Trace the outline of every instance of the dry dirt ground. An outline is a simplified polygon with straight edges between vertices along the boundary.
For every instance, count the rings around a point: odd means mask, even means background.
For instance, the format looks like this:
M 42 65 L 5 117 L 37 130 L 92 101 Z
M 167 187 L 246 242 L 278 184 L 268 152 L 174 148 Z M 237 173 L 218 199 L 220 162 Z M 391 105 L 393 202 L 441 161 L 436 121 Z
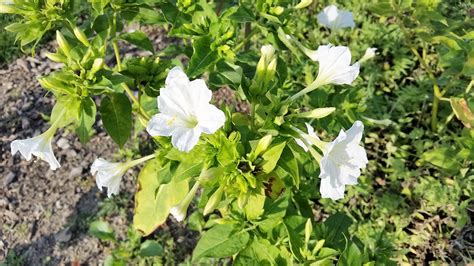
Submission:
M 15 61 L 6 68 L 0 70 L 0 227 L 0 261 L 4 260 L 8 253 L 26 265 L 76 265 L 80 264 L 99 265 L 109 253 L 112 247 L 87 234 L 89 223 L 101 209 L 106 196 L 96 188 L 94 179 L 90 173 L 90 166 L 95 158 L 100 157 L 111 160 L 119 160 L 116 155 L 117 147 L 103 130 L 98 118 L 95 127 L 97 134 L 84 146 L 70 129 L 59 130 L 53 141 L 53 149 L 62 167 L 53 172 L 44 161 L 26 161 L 18 155 L 12 156 L 10 149 L 11 141 L 35 136 L 46 130 L 49 126 L 45 118 L 49 115 L 54 104 L 53 97 L 40 87 L 36 79 L 40 75 L 47 74 L 60 66 L 46 59 L 44 55 L 46 48 L 41 49 L 34 58 L 26 56 Z M 122 184 L 119 210 L 106 217 L 121 239 L 125 238 L 128 227 L 132 219 L 133 197 L 136 185 L 136 171 L 126 175 Z M 174 239 L 175 243 L 181 244 L 180 251 L 192 250 L 195 243 L 195 235 L 171 220 L 158 231 L 167 231 Z M 152 32 L 155 48 L 162 49 L 170 41 L 162 38 L 160 32 Z M 124 52 L 130 54 L 137 53 L 132 48 L 126 48 Z M 178 254 L 182 258 L 188 254 Z

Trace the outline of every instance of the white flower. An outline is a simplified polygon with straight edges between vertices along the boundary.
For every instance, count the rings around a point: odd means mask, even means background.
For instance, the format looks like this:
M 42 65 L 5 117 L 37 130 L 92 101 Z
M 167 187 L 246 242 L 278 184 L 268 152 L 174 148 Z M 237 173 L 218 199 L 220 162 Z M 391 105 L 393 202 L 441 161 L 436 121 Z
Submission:
M 318 75 L 315 81 L 308 86 L 291 97 L 290 99 L 294 101 L 295 99 L 320 87 L 329 84 L 335 84 L 339 85 L 346 84 L 351 84 L 356 79 L 359 74 L 359 70 L 360 66 L 359 61 L 350 66 L 351 60 L 351 53 L 348 47 L 342 46 L 320 45 L 316 51 L 308 49 L 300 45 L 299 46 L 303 49 L 304 53 L 310 57 L 314 61 L 318 61 L 319 63 Z
M 339 10 L 335 5 L 331 5 L 324 8 L 317 16 L 318 22 L 332 30 L 337 30 L 343 28 L 349 27 L 354 28 L 355 24 L 353 16 L 351 12 L 344 10 Z
M 150 159 L 155 157 L 155 153 L 136 160 L 124 163 L 118 163 L 110 162 L 104 159 L 100 158 L 95 159 L 91 167 L 91 174 L 95 176 L 97 186 L 101 192 L 104 186 L 107 188 L 107 196 L 110 197 L 119 193 L 120 184 L 123 176 L 128 169 Z
M 320 86 L 328 84 L 351 84 L 359 74 L 359 63 L 356 63 L 350 66 L 351 60 L 351 53 L 348 47 L 344 46 L 321 45 L 316 52 L 315 60 L 319 62 L 319 67 L 317 79 L 314 83 L 316 83 Z
M 126 163 L 113 163 L 101 158 L 97 158 L 93 163 L 91 167 L 91 174 L 95 176 L 97 186 L 101 192 L 105 186 L 107 189 L 107 196 L 110 197 L 119 193 L 119 189 L 122 177 L 129 168 Z
M 363 132 L 363 123 L 357 120 L 350 129 L 345 132 L 341 130 L 337 138 L 332 142 L 327 144 L 323 150 L 323 157 L 320 162 L 320 176 L 321 180 L 320 191 L 322 198 L 330 198 L 334 200 L 340 199 L 344 197 L 345 185 L 352 185 L 357 184 L 358 180 L 357 180 L 361 173 L 360 169 L 365 167 L 368 162 L 367 156 L 364 148 L 359 145 Z
M 158 107 L 160 112 L 152 117 L 148 124 L 147 130 L 151 136 L 172 136 L 171 141 L 174 147 L 181 151 L 188 152 L 196 145 L 202 133 L 212 134 L 224 125 L 225 119 L 224 113 L 213 105 L 209 104 L 212 96 L 212 92 L 207 87 L 203 79 L 198 79 L 190 81 L 184 72 L 179 67 L 175 67 L 169 71 L 165 84 L 165 88 L 160 89 L 160 94 L 158 98 Z
M 359 63 L 362 63 L 374 57 L 375 57 L 377 48 L 367 48 L 364 55 L 359 61 Z
M 11 149 L 12 155 L 16 154 L 19 151 L 24 158 L 28 161 L 31 160 L 32 156 L 33 155 L 49 163 L 51 170 L 55 170 L 60 167 L 60 165 L 53 152 L 51 142 L 54 135 L 56 131 L 57 127 L 53 125 L 53 126 L 42 134 L 35 137 L 22 140 L 14 140 L 11 144 Z
M 296 143 L 301 147 L 302 147 L 307 153 L 309 149 L 308 146 L 311 146 L 312 142 L 313 142 L 311 138 L 313 138 L 317 140 L 319 140 L 319 138 L 314 131 L 314 129 L 309 123 L 305 123 L 308 133 L 306 134 L 301 134 L 301 138 L 295 138 Z

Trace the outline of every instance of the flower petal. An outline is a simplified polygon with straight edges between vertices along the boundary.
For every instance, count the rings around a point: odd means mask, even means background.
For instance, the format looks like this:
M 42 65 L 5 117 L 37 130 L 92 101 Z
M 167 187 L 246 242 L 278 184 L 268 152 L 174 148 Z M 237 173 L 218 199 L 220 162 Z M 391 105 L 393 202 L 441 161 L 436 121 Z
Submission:
M 323 178 L 325 179 L 321 179 L 320 185 L 320 189 L 321 197 L 324 198 L 329 198 L 333 200 L 338 200 L 343 198 L 344 197 L 345 185 L 343 184 L 339 186 L 333 186 L 331 183 L 329 178 Z
M 206 105 L 206 106 L 200 109 L 198 115 L 197 113 L 197 118 L 199 122 L 198 126 L 202 132 L 206 133 L 207 134 L 212 134 L 218 130 L 218 129 L 224 125 L 225 121 L 225 113 L 213 105 L 209 104 Z
M 201 130 L 200 130 L 196 128 L 191 129 L 185 128 L 177 128 L 173 133 L 172 138 L 172 142 L 173 146 L 177 148 L 179 150 L 185 152 L 189 152 L 197 143 L 201 134 Z
M 153 116 L 148 123 L 147 128 L 147 132 L 152 136 L 171 136 L 176 129 L 185 127 L 185 124 L 180 117 L 167 115 L 160 113 Z

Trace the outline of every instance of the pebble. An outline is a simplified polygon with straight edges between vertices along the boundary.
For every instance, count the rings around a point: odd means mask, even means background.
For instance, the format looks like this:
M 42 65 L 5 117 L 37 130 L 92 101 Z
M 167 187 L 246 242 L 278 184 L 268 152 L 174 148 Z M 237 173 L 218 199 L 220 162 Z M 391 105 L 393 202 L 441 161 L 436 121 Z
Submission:
M 68 228 L 67 228 L 57 233 L 54 237 L 56 242 L 63 242 L 61 243 L 68 242 L 71 238 L 72 234 L 70 232 Z
M 83 169 L 80 165 L 79 167 L 74 167 L 74 168 L 70 170 L 69 177 L 70 178 L 77 177 L 81 175 L 83 171 Z
M 17 64 L 17 65 L 21 67 L 25 72 L 29 72 L 30 70 L 30 69 L 26 60 L 21 58 L 19 60 L 18 58 L 16 62 Z
M 62 137 L 62 138 L 59 139 L 56 144 L 57 144 L 57 146 L 64 150 L 68 149 L 69 147 L 70 149 L 70 144 L 69 144 L 67 139 Z
M 8 174 L 4 177 L 3 182 L 4 187 L 8 186 L 14 179 L 15 178 L 15 174 L 12 172 L 8 172 Z

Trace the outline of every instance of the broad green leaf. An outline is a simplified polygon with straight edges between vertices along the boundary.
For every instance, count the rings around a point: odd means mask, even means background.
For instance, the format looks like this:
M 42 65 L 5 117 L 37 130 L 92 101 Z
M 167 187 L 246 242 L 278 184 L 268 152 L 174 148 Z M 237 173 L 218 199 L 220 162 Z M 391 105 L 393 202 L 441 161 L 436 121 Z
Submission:
M 446 170 L 450 172 L 454 173 L 459 171 L 460 165 L 456 157 L 457 153 L 452 147 L 443 146 L 427 151 L 423 153 L 420 159 L 428 162 L 438 167 Z
M 256 20 L 255 16 L 250 9 L 249 9 L 242 5 L 240 5 L 237 10 L 233 14 L 229 16 L 230 19 L 235 21 L 239 23 L 251 22 Z
M 264 206 L 264 215 L 262 221 L 259 226 L 263 231 L 268 232 L 282 222 L 283 217 L 286 215 L 286 211 L 288 207 L 289 201 L 289 192 L 286 192 L 284 195 L 274 201 L 270 198 L 266 198 Z
M 219 88 L 227 85 L 236 90 L 241 84 L 243 71 L 241 67 L 224 61 L 220 61 L 216 66 L 215 71 L 211 72 L 209 76 L 209 85 L 213 88 Z
M 131 133 L 132 125 L 132 108 L 131 104 L 129 100 L 124 94 L 118 93 L 113 93 L 102 100 L 99 110 L 100 112 L 105 129 L 115 142 L 121 147 L 125 144 L 129 137 Z
M 363 261 L 362 257 L 363 257 L 361 252 L 359 248 L 355 243 L 351 243 L 348 248 L 346 248 L 340 257 L 337 265 L 362 265 L 364 261 Z
M 115 234 L 112 228 L 107 222 L 101 221 L 95 221 L 90 224 L 89 229 L 89 234 L 90 234 L 102 240 L 115 240 Z
M 332 248 L 343 249 L 346 245 L 347 240 L 349 236 L 348 230 L 353 221 L 346 215 L 342 213 L 337 213 L 327 218 L 324 223 L 316 225 L 314 229 L 317 238 L 326 240 L 325 245 Z
M 275 168 L 286 145 L 286 141 L 281 143 L 277 144 L 268 149 L 262 156 L 263 160 L 263 162 L 261 166 L 264 173 L 269 173 Z
M 248 198 L 247 204 L 245 205 L 244 210 L 248 220 L 254 220 L 261 216 L 264 212 L 264 206 L 265 200 L 266 198 L 263 190 L 262 189 L 261 193 L 255 194 L 251 194 Z
M 138 191 L 135 195 L 135 214 L 133 220 L 133 227 L 141 232 L 145 235 L 151 234 L 155 229 L 166 221 L 171 207 L 177 205 L 185 196 L 189 190 L 188 179 L 177 183 L 173 180 L 166 184 L 160 184 L 159 180 L 159 176 L 163 174 L 163 168 L 159 163 L 159 161 L 155 159 L 148 162 L 142 170 L 138 178 L 138 182 L 139 186 Z
M 138 47 L 151 52 L 153 53 L 154 51 L 153 45 L 149 38 L 148 38 L 147 34 L 141 31 L 133 31 L 135 32 L 127 33 L 120 35 L 120 38 Z
M 189 77 L 195 77 L 205 72 L 211 66 L 215 63 L 218 58 L 218 54 L 217 51 L 212 50 L 211 47 L 212 42 L 210 36 L 203 36 L 196 40 L 193 44 L 193 54 L 189 62 L 187 73 Z
M 193 251 L 193 262 L 204 257 L 223 258 L 235 255 L 246 246 L 250 238 L 250 236 L 248 232 L 242 230 L 233 224 L 217 224 L 209 230 L 204 233 Z
M 90 138 L 93 124 L 95 123 L 96 113 L 96 107 L 95 103 L 92 98 L 86 97 L 81 101 L 79 113 L 79 119 L 78 124 L 76 128 L 76 133 L 79 137 L 79 138 L 82 143 L 86 143 Z
M 292 176 L 293 180 L 294 183 L 296 187 L 299 187 L 300 181 L 299 167 L 298 162 L 295 157 L 293 150 L 288 146 L 283 150 L 281 157 L 281 160 L 279 160 L 278 165 L 280 166 Z
M 146 240 L 146 241 L 142 243 L 140 247 L 139 254 L 142 257 L 164 256 L 164 250 L 161 244 L 154 240 Z
M 277 262 L 280 255 L 280 251 L 275 245 L 271 244 L 268 240 L 264 239 L 255 238 L 250 245 L 239 253 L 234 261 L 234 265 L 239 266 L 248 266 L 273 265 L 279 265 Z
M 289 216 L 284 219 L 284 223 L 286 231 L 288 235 L 289 239 L 290 248 L 293 254 L 300 262 L 303 258 L 300 251 L 303 247 L 303 243 L 304 235 L 303 235 L 306 219 L 300 216 Z

